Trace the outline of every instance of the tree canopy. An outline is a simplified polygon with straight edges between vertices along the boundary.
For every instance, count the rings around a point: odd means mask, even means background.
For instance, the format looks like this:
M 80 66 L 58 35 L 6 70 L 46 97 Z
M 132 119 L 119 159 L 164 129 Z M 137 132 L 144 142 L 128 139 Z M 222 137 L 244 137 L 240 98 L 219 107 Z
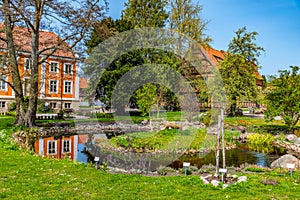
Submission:
M 224 84 L 228 101 L 230 108 L 230 115 L 236 115 L 240 113 L 237 110 L 237 101 L 250 100 L 255 101 L 259 91 L 257 86 L 258 72 L 258 57 L 264 49 L 255 43 L 256 37 L 259 34 L 256 32 L 248 32 L 245 27 L 236 30 L 234 38 L 230 42 L 228 50 L 228 53 L 225 58 L 220 64 L 220 71 Z
M 300 90 L 299 92 L 300 84 L 300 68 L 297 66 L 290 66 L 290 70 L 285 70 L 279 71 L 279 77 L 271 76 L 266 90 L 267 110 L 265 114 L 266 119 L 273 120 L 277 116 L 281 116 L 287 126 L 291 129 L 295 128 L 296 125 L 300 118 Z

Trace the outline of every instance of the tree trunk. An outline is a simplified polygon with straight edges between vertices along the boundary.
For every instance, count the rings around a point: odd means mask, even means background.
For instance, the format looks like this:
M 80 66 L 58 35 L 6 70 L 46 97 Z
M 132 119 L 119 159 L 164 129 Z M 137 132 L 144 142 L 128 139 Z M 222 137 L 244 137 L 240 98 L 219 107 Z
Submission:
M 26 115 L 25 110 L 25 106 L 24 97 L 20 98 L 17 94 L 15 97 L 16 105 L 16 118 L 14 124 L 17 125 L 24 125 L 25 113 Z
M 237 98 L 236 97 L 232 97 L 231 101 L 230 110 L 230 116 L 236 116 L 237 110 Z
M 8 0 L 3 0 L 4 16 L 5 32 L 7 43 L 8 54 L 9 62 L 9 71 L 11 72 L 13 89 L 15 91 L 16 109 L 16 117 L 15 124 L 17 125 L 21 125 L 24 123 L 25 113 L 25 107 L 23 91 L 22 84 L 19 72 L 17 59 L 15 47 L 14 43 L 12 30 L 11 11 Z
M 35 9 L 33 27 L 31 35 L 32 37 L 32 45 L 31 43 L 32 49 L 31 56 L 32 62 L 32 66 L 30 78 L 30 95 L 28 108 L 25 119 L 25 126 L 30 127 L 35 126 L 35 122 L 37 109 L 38 95 L 39 92 L 38 87 L 38 82 L 39 76 L 38 72 L 39 62 L 39 53 L 38 55 L 39 47 L 39 36 L 40 22 L 42 14 L 43 8 L 43 2 L 41 1 L 36 1 L 35 4 Z

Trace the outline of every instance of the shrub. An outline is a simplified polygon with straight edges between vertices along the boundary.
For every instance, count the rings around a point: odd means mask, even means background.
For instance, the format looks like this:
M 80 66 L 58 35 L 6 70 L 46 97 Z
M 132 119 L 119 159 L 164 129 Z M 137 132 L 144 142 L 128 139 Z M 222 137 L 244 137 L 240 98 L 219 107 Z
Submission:
M 17 103 L 13 102 L 9 105 L 9 112 L 15 111 L 16 109 L 16 104 Z
M 268 134 L 263 134 L 255 133 L 248 136 L 248 138 L 247 143 L 249 148 L 255 151 L 266 153 L 270 153 L 274 151 L 274 146 L 273 148 L 272 144 L 275 139 L 276 138 L 272 135 L 267 133 Z

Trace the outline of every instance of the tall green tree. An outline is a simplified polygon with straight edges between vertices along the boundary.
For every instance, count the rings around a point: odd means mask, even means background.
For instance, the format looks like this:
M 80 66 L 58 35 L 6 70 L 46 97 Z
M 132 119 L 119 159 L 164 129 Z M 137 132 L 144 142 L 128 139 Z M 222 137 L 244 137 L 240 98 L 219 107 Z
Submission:
M 258 33 L 256 32 L 248 32 L 245 27 L 244 27 L 237 30 L 233 39 L 229 44 L 228 53 L 225 58 L 220 64 L 220 71 L 224 84 L 228 101 L 230 108 L 230 115 L 236 115 L 241 114 L 237 110 L 237 101 L 241 101 L 245 99 L 254 101 L 259 93 L 258 88 L 256 83 L 258 76 L 258 71 L 259 67 L 258 58 L 264 49 L 256 44 L 255 40 Z
M 169 6 L 170 14 L 168 20 L 169 27 L 179 33 L 185 35 L 189 37 L 203 46 L 208 46 L 212 40 L 212 38 L 206 35 L 205 32 L 207 28 L 208 21 L 204 19 L 201 15 L 203 8 L 203 6 L 198 2 L 190 0 L 170 0 L 168 6 Z M 180 62 L 180 68 L 182 69 L 184 76 L 188 78 L 191 85 L 194 87 L 200 101 L 208 101 L 208 89 L 202 77 L 201 73 L 200 76 L 195 76 L 195 70 L 191 70 L 196 66 L 193 66 L 183 58 L 177 57 Z M 176 52 L 181 52 L 181 45 L 186 45 L 183 41 L 179 41 L 179 46 L 178 44 Z
M 165 26 L 165 23 L 168 16 L 166 9 L 167 1 L 165 0 L 130 0 L 126 3 L 125 4 L 125 8 L 122 13 L 122 19 L 129 21 L 131 21 L 134 26 L 139 28 L 144 27 L 161 27 Z
M 170 10 L 170 14 L 169 19 L 168 18 L 170 28 L 188 36 L 199 43 L 200 44 L 206 46 L 210 45 L 209 44 L 212 40 L 210 37 L 205 34 L 205 32 L 207 28 L 208 21 L 204 19 L 201 17 L 201 13 L 203 9 L 203 6 L 198 3 L 200 2 L 196 2 L 191 0 L 170 0 L 169 3 Z
M 266 90 L 267 110 L 265 114 L 266 119 L 273 120 L 275 116 L 281 116 L 286 124 L 290 129 L 294 129 L 296 125 L 300 118 L 300 100 L 299 102 L 300 96 L 300 68 L 297 66 L 290 66 L 290 70 L 285 70 L 279 71 L 279 77 L 273 76 L 270 77 L 270 81 Z

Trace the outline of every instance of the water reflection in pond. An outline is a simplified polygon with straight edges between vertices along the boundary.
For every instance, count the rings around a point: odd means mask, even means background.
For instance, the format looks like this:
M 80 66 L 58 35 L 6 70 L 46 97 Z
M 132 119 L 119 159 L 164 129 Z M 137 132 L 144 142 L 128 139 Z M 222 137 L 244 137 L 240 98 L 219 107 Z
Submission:
M 227 166 L 231 166 L 238 167 L 245 163 L 259 165 L 257 166 L 269 167 L 273 161 L 274 161 L 281 156 L 283 152 L 278 149 L 274 149 L 274 152 L 271 154 L 261 153 L 254 151 L 253 151 L 248 148 L 244 146 L 240 146 L 240 147 L 228 150 L 226 150 L 225 154 L 226 164 Z M 183 162 L 190 162 L 191 166 L 196 166 L 200 168 L 204 165 L 212 164 L 215 165 L 216 161 L 215 152 L 212 152 L 208 153 L 202 153 L 186 155 L 181 156 L 181 157 L 170 165 L 169 166 L 173 168 L 177 169 L 182 167 Z M 222 151 L 220 151 L 220 155 L 219 166 L 222 166 Z

